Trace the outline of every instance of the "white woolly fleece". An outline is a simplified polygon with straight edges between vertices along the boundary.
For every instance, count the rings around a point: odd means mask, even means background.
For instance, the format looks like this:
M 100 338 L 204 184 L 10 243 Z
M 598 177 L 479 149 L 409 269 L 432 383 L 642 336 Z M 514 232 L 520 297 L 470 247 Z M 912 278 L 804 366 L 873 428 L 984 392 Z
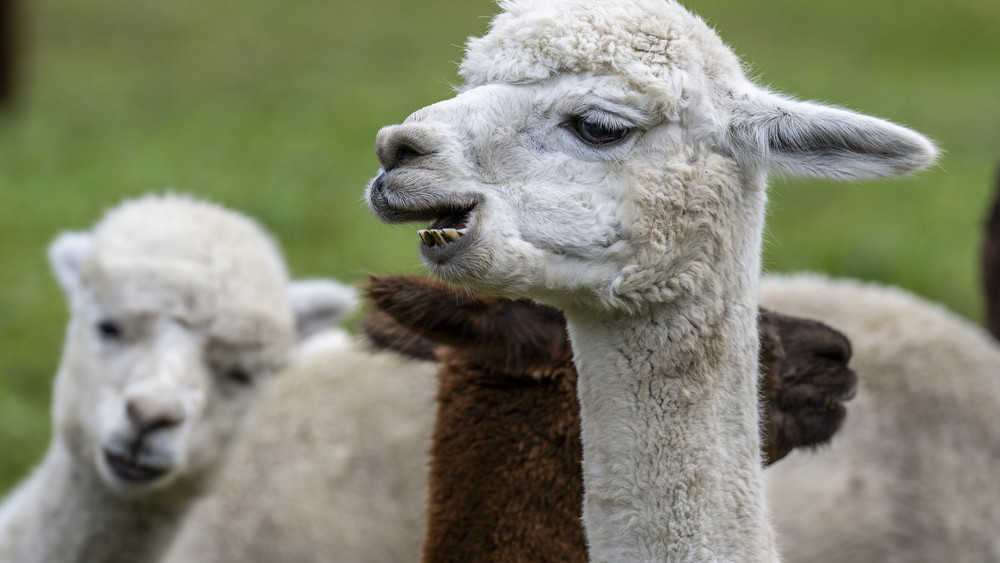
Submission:
M 500 0 L 503 11 L 494 18 L 487 36 L 469 39 L 459 73 L 466 81 L 460 92 L 491 83 L 527 84 L 566 74 L 621 75 L 636 89 L 656 97 L 659 111 L 670 120 L 690 120 L 683 110 L 691 108 L 700 124 L 693 142 L 713 142 L 737 160 L 748 171 L 774 171 L 789 174 L 852 180 L 891 177 L 923 168 L 935 161 L 939 150 L 927 139 L 903 127 L 835 107 L 797 101 L 750 83 L 740 61 L 708 24 L 673 0 L 638 0 L 627 2 L 612 0 Z
M 503 11 L 493 19 L 489 33 L 482 38 L 470 38 L 459 73 L 466 81 L 466 89 L 493 82 L 518 83 L 533 82 L 559 74 L 619 74 L 641 88 L 675 81 L 674 72 L 742 75 L 739 61 L 702 19 L 670 0 L 597 1 L 589 0 L 501 0 L 499 4 Z
M 393 353 L 372 353 L 365 343 L 344 341 L 332 336 L 317 336 L 278 377 L 248 437 L 236 451 L 223 479 L 211 496 L 193 510 L 163 563 L 229 563 L 418 562 L 424 534 L 428 459 L 434 421 L 437 363 L 408 360 Z

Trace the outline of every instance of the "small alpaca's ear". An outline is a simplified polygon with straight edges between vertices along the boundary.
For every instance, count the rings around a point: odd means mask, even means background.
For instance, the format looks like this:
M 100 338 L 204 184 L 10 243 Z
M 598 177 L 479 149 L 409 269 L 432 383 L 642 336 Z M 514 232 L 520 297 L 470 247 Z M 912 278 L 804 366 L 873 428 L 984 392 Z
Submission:
M 809 102 L 794 101 L 760 89 L 753 89 L 749 93 L 737 94 L 734 99 L 728 142 L 734 156 L 742 165 L 786 174 L 846 180 L 876 179 L 903 175 L 923 168 L 933 163 L 939 153 L 934 144 L 918 133 L 883 120 L 842 109 Z
M 303 340 L 329 327 L 342 319 L 356 308 L 359 302 L 357 291 L 351 287 L 331 280 L 315 279 L 313 280 L 297 280 L 290 283 L 287 289 L 287 294 L 295 317 L 298 339 Z
M 81 232 L 63 232 L 49 247 L 48 254 L 50 263 L 58 282 L 71 300 L 81 289 L 80 270 L 81 266 L 91 250 L 92 244 L 92 237 L 89 233 Z

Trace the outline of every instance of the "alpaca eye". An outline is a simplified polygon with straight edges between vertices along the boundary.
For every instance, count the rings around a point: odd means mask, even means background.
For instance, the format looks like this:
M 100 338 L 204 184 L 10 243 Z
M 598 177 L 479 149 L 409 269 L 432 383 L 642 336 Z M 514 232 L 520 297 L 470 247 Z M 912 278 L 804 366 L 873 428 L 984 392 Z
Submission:
M 121 326 L 113 321 L 108 320 L 104 320 L 97 323 L 96 328 L 98 334 L 103 340 L 112 341 L 120 341 L 123 337 L 123 332 Z
M 250 385 L 253 381 L 252 377 L 246 370 L 235 368 L 226 372 L 226 376 L 228 380 L 239 385 L 246 386 Z
M 571 124 L 573 130 L 580 139 L 589 144 L 597 146 L 606 145 L 616 142 L 622 139 L 630 132 L 630 128 L 625 126 L 610 123 L 606 120 L 596 118 L 592 116 L 581 116 L 574 119 Z

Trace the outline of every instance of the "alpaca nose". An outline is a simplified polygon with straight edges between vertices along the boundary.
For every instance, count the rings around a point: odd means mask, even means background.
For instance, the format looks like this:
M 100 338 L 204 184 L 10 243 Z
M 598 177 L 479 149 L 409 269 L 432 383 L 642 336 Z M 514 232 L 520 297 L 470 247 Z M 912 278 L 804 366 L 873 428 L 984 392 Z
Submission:
M 129 398 L 126 402 L 126 413 L 128 418 L 142 434 L 156 430 L 173 427 L 182 423 L 185 417 L 184 408 L 179 398 L 175 397 L 155 397 L 147 395 L 140 395 Z
M 387 172 L 416 159 L 434 153 L 434 143 L 428 130 L 421 126 L 403 124 L 381 128 L 376 137 L 376 153 L 383 170 Z

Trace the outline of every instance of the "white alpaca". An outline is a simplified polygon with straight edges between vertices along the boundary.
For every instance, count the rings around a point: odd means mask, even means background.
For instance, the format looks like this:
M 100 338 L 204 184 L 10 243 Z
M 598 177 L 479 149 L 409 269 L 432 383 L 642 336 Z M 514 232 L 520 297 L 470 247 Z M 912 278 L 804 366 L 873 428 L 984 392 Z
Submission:
M 758 429 L 756 308 L 766 180 L 770 171 L 845 179 L 878 178 L 914 171 L 934 161 L 936 149 L 923 137 L 904 128 L 844 110 L 790 100 L 761 89 L 745 78 L 739 61 L 706 24 L 670 0 L 545 0 L 504 2 L 486 37 L 470 40 L 461 72 L 467 82 L 455 98 L 426 107 L 377 135 L 377 151 L 384 170 L 366 192 L 373 213 L 389 222 L 423 221 L 421 259 L 436 275 L 486 293 L 530 297 L 565 310 L 579 375 L 585 489 L 584 520 L 593 561 L 771 561 L 777 557 L 763 493 Z
M 1000 432 L 995 421 L 1000 409 L 1000 345 L 983 330 L 937 306 L 893 288 L 814 276 L 764 279 L 761 294 L 762 304 L 795 314 L 817 318 L 844 332 L 851 340 L 854 352 L 851 363 L 859 376 L 859 391 L 849 406 L 847 420 L 830 445 L 813 452 L 795 452 L 767 472 L 768 494 L 784 553 L 789 561 L 921 563 L 1000 561 Z
M 282 367 L 296 339 L 296 323 L 314 329 L 340 312 L 336 304 L 349 305 L 353 295 L 334 283 L 311 282 L 301 288 L 289 283 L 284 264 L 272 240 L 248 219 L 209 204 L 177 196 L 146 197 L 123 204 L 106 215 L 91 232 L 62 234 L 49 249 L 52 266 L 69 299 L 72 313 L 53 400 L 54 436 L 42 465 L 0 506 L 0 561 L 21 563 L 116 562 L 154 561 L 172 540 L 187 509 L 210 485 L 272 375 Z
M 331 561 L 418 562 L 425 524 L 427 468 L 433 423 L 436 363 L 410 361 L 389 353 L 377 353 L 352 345 L 327 347 L 322 341 L 311 344 L 278 376 L 246 440 L 241 443 L 211 497 L 195 507 L 164 561 L 170 563 L 322 563 Z

